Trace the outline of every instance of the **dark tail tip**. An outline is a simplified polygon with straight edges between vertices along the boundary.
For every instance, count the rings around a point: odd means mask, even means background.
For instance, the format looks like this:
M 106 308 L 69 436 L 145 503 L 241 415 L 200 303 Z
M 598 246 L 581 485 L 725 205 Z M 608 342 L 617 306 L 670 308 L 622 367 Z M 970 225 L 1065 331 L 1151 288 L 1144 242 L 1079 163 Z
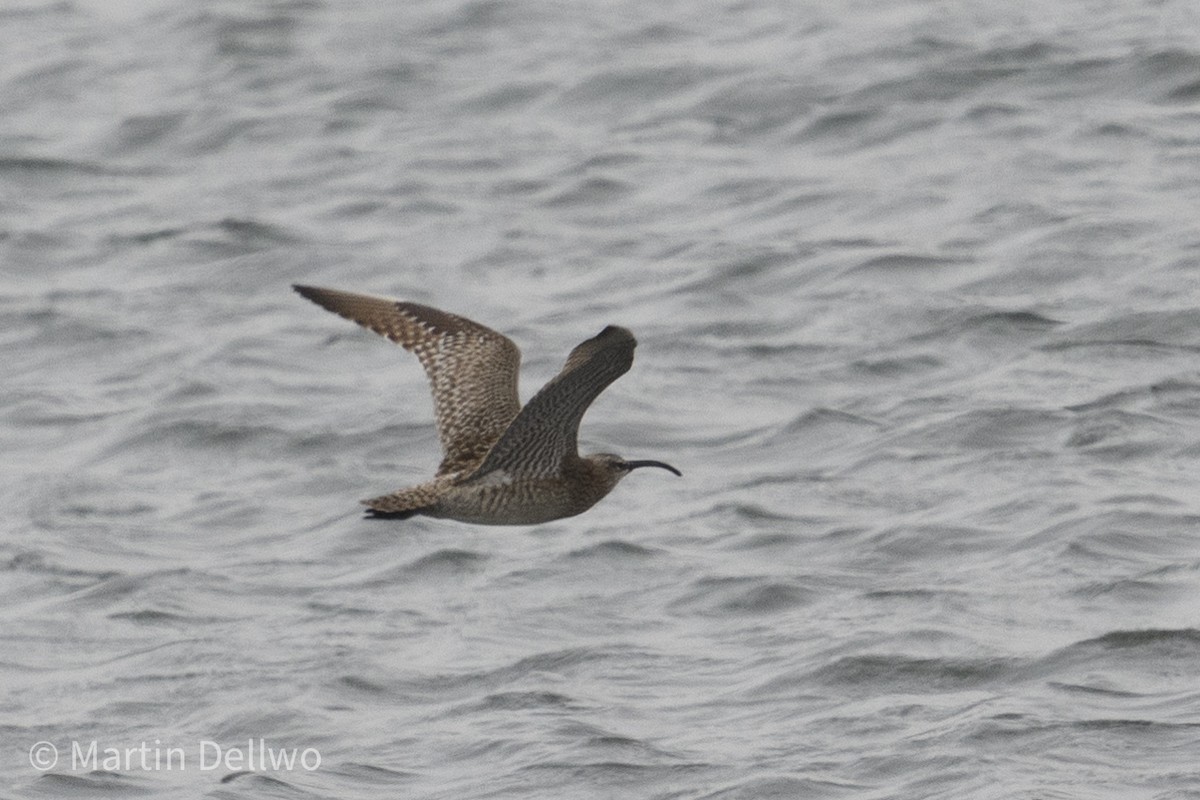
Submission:
M 364 513 L 364 519 L 408 519 L 420 513 L 419 510 L 412 509 L 400 511 L 383 511 L 369 507 Z

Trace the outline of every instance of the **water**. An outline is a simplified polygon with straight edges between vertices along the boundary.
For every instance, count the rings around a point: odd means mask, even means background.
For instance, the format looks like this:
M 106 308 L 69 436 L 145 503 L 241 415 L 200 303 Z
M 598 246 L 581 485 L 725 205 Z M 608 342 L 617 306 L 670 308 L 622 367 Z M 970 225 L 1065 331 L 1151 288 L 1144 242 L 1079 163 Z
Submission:
M 0 327 L 3 349 L 0 574 L 0 797 L 431 798 L 1176 798 L 1200 796 L 1200 540 L 1200 18 L 1187 2 L 825 3 L 813 8 L 771 3 L 261 2 L 29 2 L 0 10 Z M 570 347 L 613 322 L 638 333 L 638 360 L 584 418 L 584 448 L 673 462 L 686 477 L 640 470 L 586 516 L 531 528 L 361 521 L 356 500 L 424 479 L 439 459 L 427 389 L 415 358 L 295 297 L 292 281 L 392 295 L 459 311 L 511 335 L 524 349 L 523 397 L 556 372 Z M 60 753 L 46 772 L 29 763 L 39 740 Z M 264 765 L 261 747 L 308 760 Z

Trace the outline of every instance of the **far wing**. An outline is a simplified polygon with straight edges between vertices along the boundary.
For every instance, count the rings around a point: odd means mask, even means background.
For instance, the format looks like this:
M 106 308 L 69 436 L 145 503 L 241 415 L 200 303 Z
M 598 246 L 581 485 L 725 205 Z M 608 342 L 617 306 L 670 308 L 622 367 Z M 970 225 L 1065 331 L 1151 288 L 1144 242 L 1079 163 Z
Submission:
M 437 426 L 444 457 L 437 474 L 442 475 L 474 467 L 485 456 L 517 416 L 520 406 L 517 387 L 520 353 L 516 345 L 505 336 L 468 319 L 419 304 L 335 290 L 296 285 L 294 290 L 326 309 L 374 331 L 417 355 L 431 383 Z

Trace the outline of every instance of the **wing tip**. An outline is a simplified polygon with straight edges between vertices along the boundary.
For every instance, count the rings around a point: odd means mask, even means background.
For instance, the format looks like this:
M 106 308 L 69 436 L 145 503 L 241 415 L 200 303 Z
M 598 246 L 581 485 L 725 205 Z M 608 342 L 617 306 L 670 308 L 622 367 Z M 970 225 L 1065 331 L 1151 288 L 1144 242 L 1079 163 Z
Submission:
M 333 290 L 302 284 L 292 284 L 291 288 L 301 296 L 310 301 L 325 308 L 330 310 L 330 300 L 337 292 Z
M 616 337 L 636 341 L 635 337 L 629 329 L 618 325 L 609 324 L 594 338 L 611 338 Z

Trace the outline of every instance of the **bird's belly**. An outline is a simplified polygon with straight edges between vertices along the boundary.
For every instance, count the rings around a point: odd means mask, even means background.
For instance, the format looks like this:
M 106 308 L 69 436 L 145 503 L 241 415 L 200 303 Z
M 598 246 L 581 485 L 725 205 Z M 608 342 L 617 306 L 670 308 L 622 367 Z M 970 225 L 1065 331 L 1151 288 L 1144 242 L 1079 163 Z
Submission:
M 470 485 L 453 487 L 439 501 L 434 516 L 478 524 L 507 525 L 538 524 L 582 513 L 596 501 L 571 491 L 559 481 L 546 479 L 516 482 L 503 485 Z

